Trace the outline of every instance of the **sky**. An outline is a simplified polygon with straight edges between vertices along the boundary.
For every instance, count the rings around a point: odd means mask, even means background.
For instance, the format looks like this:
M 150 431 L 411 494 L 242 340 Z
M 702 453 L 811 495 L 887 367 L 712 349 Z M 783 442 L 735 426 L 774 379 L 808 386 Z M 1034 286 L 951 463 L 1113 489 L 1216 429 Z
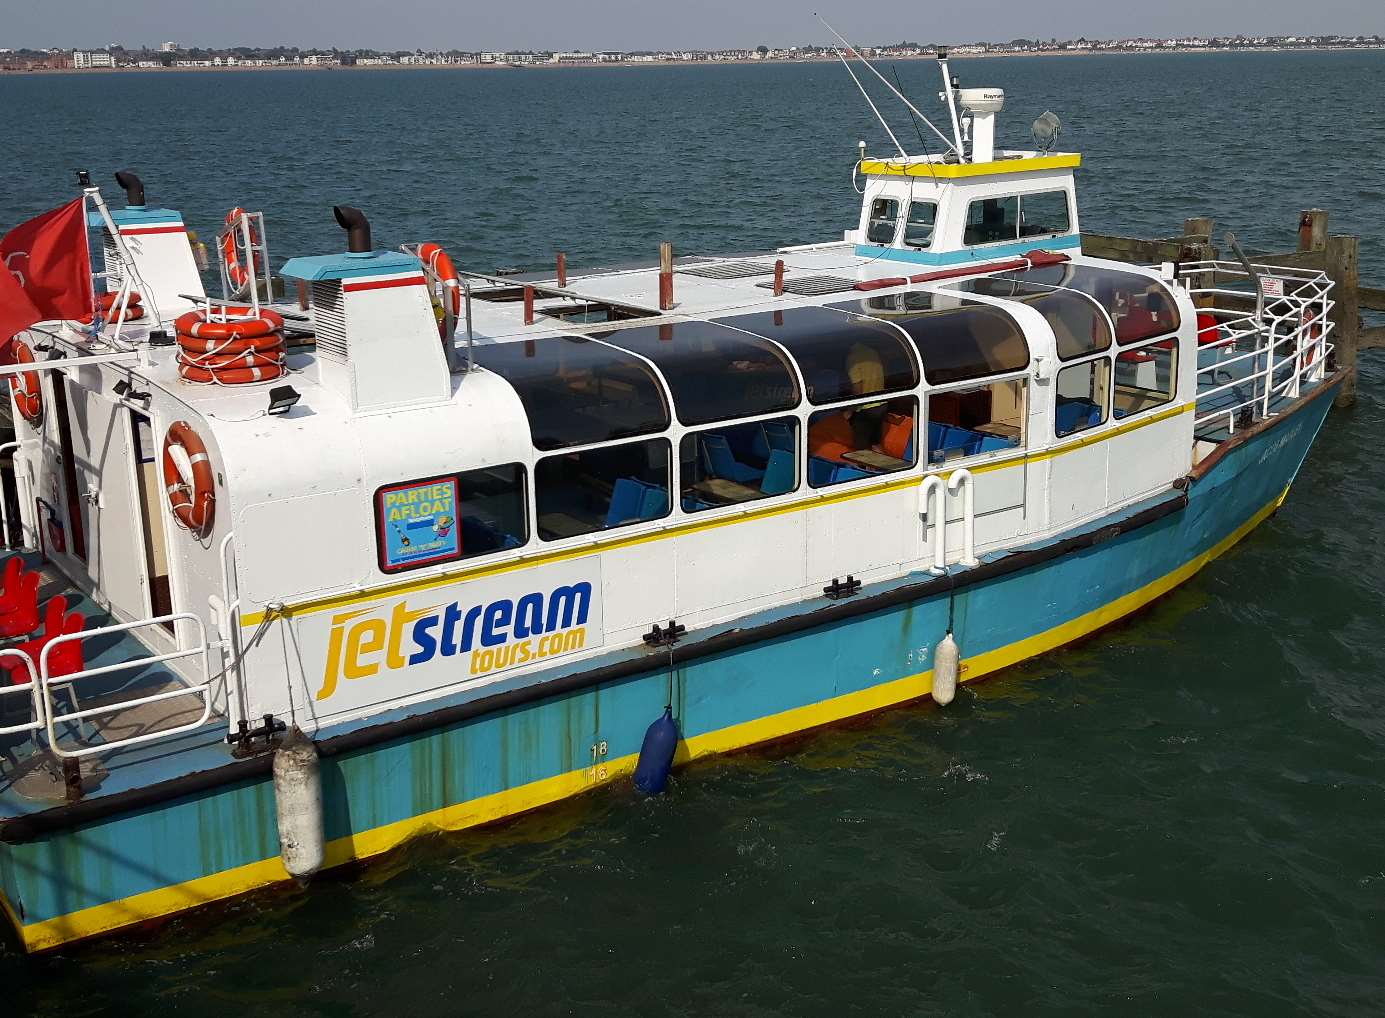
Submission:
M 1385 1 L 1365 0 L 1162 0 L 1134 3 L 1129 0 L 968 0 L 964 4 L 903 0 L 872 0 L 871 4 L 831 0 L 485 0 L 138 0 L 0 0 L 0 48 L 96 47 L 117 43 L 131 48 L 171 40 L 186 46 L 287 46 L 392 49 L 551 50 L 698 48 L 743 48 L 829 42 L 829 36 L 811 14 L 817 9 L 848 38 L 866 44 L 907 40 L 920 42 L 1005 41 L 1015 37 L 1072 38 L 1237 34 L 1257 35 L 1355 33 L 1385 35 Z

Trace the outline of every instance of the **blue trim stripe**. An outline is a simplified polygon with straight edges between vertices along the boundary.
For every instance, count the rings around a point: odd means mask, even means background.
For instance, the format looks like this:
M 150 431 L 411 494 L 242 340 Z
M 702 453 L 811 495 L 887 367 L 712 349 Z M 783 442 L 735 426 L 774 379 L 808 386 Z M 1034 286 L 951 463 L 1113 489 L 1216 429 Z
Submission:
M 183 218 L 180 212 L 168 209 L 126 208 L 110 210 L 111 218 L 118 227 L 127 226 L 174 223 L 182 223 Z M 89 211 L 87 217 L 88 228 L 99 228 L 104 226 L 104 221 L 99 212 Z
M 935 252 L 857 244 L 855 248 L 855 255 L 862 257 L 934 266 L 948 266 L 964 264 L 971 262 L 987 262 L 1040 250 L 1081 249 L 1081 237 L 1077 233 L 1063 236 L 1046 238 L 1037 238 L 1031 241 L 991 245 L 957 251 Z
M 366 254 L 343 254 L 292 258 L 280 270 L 281 276 L 309 281 L 339 280 L 418 271 L 422 265 L 418 258 L 398 252 L 379 251 Z

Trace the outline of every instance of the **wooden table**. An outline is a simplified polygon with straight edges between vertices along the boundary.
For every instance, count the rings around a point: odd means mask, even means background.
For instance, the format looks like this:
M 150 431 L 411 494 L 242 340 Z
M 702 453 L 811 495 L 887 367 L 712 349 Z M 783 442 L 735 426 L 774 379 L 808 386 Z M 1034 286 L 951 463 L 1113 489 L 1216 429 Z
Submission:
M 978 426 L 973 429 L 979 433 L 998 437 L 1009 440 L 1019 440 L 1021 432 L 1018 427 L 998 422 L 993 422 Z
M 692 485 L 691 490 L 700 495 L 710 496 L 711 499 L 728 504 L 746 501 L 759 497 L 763 494 L 760 489 L 723 478 L 707 478 Z
M 842 458 L 876 471 L 889 472 L 906 468 L 909 464 L 905 461 L 874 450 L 865 449 L 842 453 Z
M 541 514 L 537 519 L 539 530 L 556 538 L 567 538 L 593 532 L 601 528 L 590 523 L 560 512 Z

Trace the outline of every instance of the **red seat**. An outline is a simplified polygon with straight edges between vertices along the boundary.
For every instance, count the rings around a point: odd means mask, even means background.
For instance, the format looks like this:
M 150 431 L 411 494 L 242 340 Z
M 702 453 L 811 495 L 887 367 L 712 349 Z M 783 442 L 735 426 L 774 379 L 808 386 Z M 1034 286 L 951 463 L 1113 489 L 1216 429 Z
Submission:
M 23 652 L 34 664 L 36 671 L 40 662 L 40 656 L 47 643 L 65 631 L 64 626 L 67 610 L 67 599 L 63 596 L 55 596 L 47 603 L 44 614 L 43 634 L 37 638 L 16 645 L 12 649 Z M 27 681 L 27 674 L 22 660 L 11 655 L 0 656 L 0 667 L 11 673 L 10 680 L 15 684 Z M 60 648 L 59 653 L 66 649 Z
M 1198 346 L 1204 346 L 1219 342 L 1221 338 L 1217 318 L 1208 312 L 1198 312 L 1196 318 Z
M 38 572 L 29 572 L 23 574 L 16 583 L 14 597 L 11 608 L 0 613 L 0 638 L 14 638 L 31 634 L 38 628 L 39 620 L 37 593 L 40 578 Z
M 19 582 L 23 573 L 23 560 L 17 555 L 9 558 L 6 562 L 3 573 L 0 577 L 0 614 L 12 609 L 14 599 L 18 594 Z

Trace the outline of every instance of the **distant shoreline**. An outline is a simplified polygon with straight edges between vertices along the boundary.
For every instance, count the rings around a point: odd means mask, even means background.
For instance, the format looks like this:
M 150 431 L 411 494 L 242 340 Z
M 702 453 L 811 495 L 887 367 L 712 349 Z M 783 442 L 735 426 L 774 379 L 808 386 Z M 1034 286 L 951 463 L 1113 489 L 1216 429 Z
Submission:
M 284 64 L 257 66 L 72 68 L 0 68 L 0 76 L 41 75 L 89 75 L 144 73 L 188 73 L 229 72 L 242 73 L 284 71 L 298 72 L 455 70 L 462 71 L 507 70 L 636 69 L 658 67 L 782 66 L 810 64 L 836 64 L 835 57 L 806 57 L 792 60 L 681 60 L 539 63 L 527 64 L 493 63 L 330 65 Z M 1149 49 L 1083 49 L 1030 52 L 996 52 L 951 54 L 951 60 L 1109 56 L 1146 56 L 1176 54 L 1224 55 L 1319 52 L 1385 52 L 1385 45 L 1377 46 L 1338 46 L 1264 47 L 1229 49 L 1202 47 L 1184 47 Z M 934 61 L 934 54 L 916 56 L 874 57 L 875 62 L 905 62 Z

